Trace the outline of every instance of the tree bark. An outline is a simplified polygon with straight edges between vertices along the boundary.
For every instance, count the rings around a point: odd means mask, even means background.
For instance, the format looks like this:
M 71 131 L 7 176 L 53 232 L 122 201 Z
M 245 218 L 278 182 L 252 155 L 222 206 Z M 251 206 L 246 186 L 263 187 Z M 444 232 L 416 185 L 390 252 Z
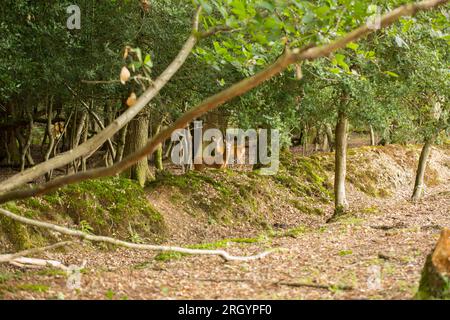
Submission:
M 128 124 L 127 124 L 120 130 L 118 136 L 117 145 L 116 156 L 114 160 L 115 163 L 122 161 L 123 157 L 126 139 L 128 127 Z
M 333 132 L 330 125 L 328 124 L 326 124 L 326 134 L 328 142 L 329 151 L 332 152 L 334 151 L 334 147 L 335 143 L 333 137 Z
M 339 111 L 336 127 L 335 136 L 336 136 L 335 141 L 336 146 L 335 157 L 335 179 L 334 183 L 335 205 L 335 214 L 343 213 L 347 207 L 346 192 L 345 188 L 346 170 L 346 162 L 348 121 L 346 115 L 343 111 Z
M 425 186 L 424 179 L 427 163 L 431 153 L 432 149 L 433 140 L 434 139 L 430 138 L 426 140 L 421 152 L 417 169 L 416 174 L 414 189 L 412 197 L 412 201 L 415 202 L 419 201 L 422 196 L 424 187 Z
M 27 160 L 31 166 L 35 164 L 30 153 L 30 149 L 32 141 L 33 119 L 33 118 L 30 114 L 29 116 L 29 123 L 27 129 L 26 136 L 22 137 L 18 131 L 18 133 L 19 139 L 20 137 L 21 155 L 21 171 L 24 171 Z
M 85 122 L 83 136 L 83 143 L 85 143 L 88 139 L 89 130 L 89 126 L 90 118 L 88 114 L 85 119 Z M 83 172 L 87 170 L 87 158 L 84 156 L 82 156 L 81 160 L 82 170 Z
M 163 147 L 162 143 L 158 145 L 155 152 L 155 159 L 154 157 L 155 168 L 160 171 L 163 170 L 164 170 L 163 163 Z M 155 134 L 157 134 L 160 132 L 161 128 L 162 125 L 160 123 L 157 127 Z
M 134 153 L 142 148 L 146 145 L 148 139 L 149 123 L 148 114 L 144 111 L 132 120 L 128 125 L 128 127 L 124 152 L 125 157 Z M 126 171 L 125 175 L 131 179 L 135 180 L 142 186 L 144 186 L 146 182 L 152 178 L 148 164 L 147 157 L 143 157 Z
M 44 161 L 48 161 L 49 159 L 55 143 L 55 139 L 54 135 L 52 131 L 52 127 L 53 107 L 53 99 L 52 97 L 48 103 L 47 112 L 47 118 L 48 120 L 46 128 L 47 135 L 49 139 L 47 150 L 45 154 Z M 49 170 L 45 175 L 46 181 L 50 181 L 51 179 L 53 170 Z
M 375 146 L 376 144 L 375 132 L 372 125 L 370 125 L 370 144 L 371 146 Z

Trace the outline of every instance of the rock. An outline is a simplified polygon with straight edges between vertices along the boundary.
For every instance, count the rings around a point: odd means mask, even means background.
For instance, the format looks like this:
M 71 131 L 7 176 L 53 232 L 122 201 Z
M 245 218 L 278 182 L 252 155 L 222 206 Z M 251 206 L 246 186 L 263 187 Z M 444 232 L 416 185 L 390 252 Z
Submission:
M 425 265 L 422 271 L 420 283 L 416 298 L 421 299 L 450 299 L 450 229 L 444 228 L 433 252 L 427 257 Z

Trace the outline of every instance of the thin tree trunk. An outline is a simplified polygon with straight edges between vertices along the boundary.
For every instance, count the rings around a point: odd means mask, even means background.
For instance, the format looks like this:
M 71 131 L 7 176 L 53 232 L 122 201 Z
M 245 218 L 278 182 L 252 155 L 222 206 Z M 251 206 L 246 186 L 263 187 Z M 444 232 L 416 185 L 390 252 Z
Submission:
M 44 161 L 48 161 L 50 157 L 52 151 L 54 147 L 55 142 L 55 138 L 52 132 L 52 127 L 53 107 L 53 96 L 48 103 L 47 116 L 47 124 L 46 128 L 47 134 L 49 138 L 49 141 L 46 153 L 44 159 Z M 51 170 L 45 174 L 46 181 L 50 181 L 52 176 L 53 170 Z
M 348 126 L 348 120 L 344 112 L 339 111 L 335 135 L 336 136 L 335 143 L 336 147 L 335 156 L 335 179 L 334 183 L 335 203 L 335 213 L 338 214 L 342 213 L 346 210 L 347 206 L 346 193 L 345 187 L 346 171 L 346 161 Z
M 326 134 L 328 142 L 328 147 L 330 152 L 333 152 L 334 150 L 334 145 L 333 132 L 330 125 L 328 124 L 326 124 Z
M 124 150 L 126 139 L 128 128 L 128 124 L 124 126 L 119 132 L 117 144 L 116 156 L 114 160 L 115 163 L 122 161 L 124 152 Z
M 81 117 L 78 120 L 78 117 L 75 117 L 74 120 L 75 133 L 73 137 L 73 140 L 71 148 L 76 148 L 80 143 L 81 137 L 83 133 L 83 129 L 84 129 L 86 124 L 87 112 L 82 111 Z M 82 161 L 81 159 L 75 159 L 73 162 L 73 166 L 74 172 L 77 172 Z
M 375 146 L 376 145 L 376 141 L 375 132 L 372 125 L 370 125 L 370 144 L 371 146 Z
M 328 135 L 325 133 L 323 136 L 323 138 L 322 151 L 326 151 L 325 152 L 329 151 L 330 147 L 329 146 L 328 139 Z
M 415 202 L 419 201 L 422 196 L 425 185 L 424 180 L 427 163 L 431 153 L 433 141 L 433 139 L 427 139 L 422 149 L 421 154 L 419 160 L 418 167 L 416 172 L 416 176 L 413 194 L 412 197 L 412 201 Z
M 84 128 L 83 137 L 83 143 L 84 143 L 88 140 L 89 128 L 89 123 L 90 119 L 89 115 L 86 115 Z M 81 159 L 82 166 L 82 170 L 83 172 L 87 170 L 87 159 L 84 155 Z
M 20 137 L 21 153 L 21 171 L 24 171 L 26 163 L 26 161 L 28 161 L 30 165 L 34 165 L 34 161 L 29 153 L 32 140 L 33 118 L 30 114 L 29 119 L 29 121 L 27 133 L 26 137 L 21 137 L 19 131 L 18 133 L 19 139 Z
M 128 127 L 124 152 L 125 157 L 139 150 L 145 146 L 147 142 L 148 138 L 149 125 L 149 121 L 147 113 L 145 111 L 129 122 Z M 135 180 L 142 186 L 144 186 L 146 182 L 152 178 L 148 164 L 147 157 L 144 157 L 132 166 L 126 171 L 126 175 L 131 179 Z
M 155 164 L 155 168 L 160 171 L 163 170 L 164 170 L 163 163 L 163 158 L 162 160 L 163 154 L 163 147 L 162 143 L 158 145 L 155 152 L 155 158 L 154 160 Z M 157 127 L 155 134 L 157 134 L 160 132 L 161 128 L 162 125 L 160 123 Z
M 306 125 L 305 125 L 303 129 L 302 142 L 302 155 L 305 156 L 307 151 L 308 133 L 308 129 Z

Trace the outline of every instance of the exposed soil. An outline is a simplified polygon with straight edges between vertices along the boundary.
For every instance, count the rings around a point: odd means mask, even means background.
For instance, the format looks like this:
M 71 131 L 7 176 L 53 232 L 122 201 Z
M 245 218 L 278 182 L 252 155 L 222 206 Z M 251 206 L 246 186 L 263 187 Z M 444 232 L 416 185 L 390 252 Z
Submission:
M 320 205 L 326 212 L 323 216 L 291 218 L 294 213 L 287 212 L 284 221 L 274 225 L 271 233 L 244 223 L 234 226 L 222 224 L 212 225 L 177 208 L 167 195 L 171 191 L 148 194 L 152 202 L 164 215 L 171 237 L 168 243 L 184 244 L 203 243 L 229 238 L 250 238 L 256 241 L 230 241 L 225 249 L 237 255 L 254 254 L 270 248 L 280 248 L 262 260 L 247 262 L 225 262 L 217 256 L 181 256 L 165 259 L 156 253 L 121 249 L 107 249 L 87 243 L 81 244 L 63 252 L 50 252 L 40 256 L 61 261 L 66 265 L 87 263 L 81 278 L 81 290 L 67 289 L 67 276 L 57 270 L 23 270 L 10 266 L 2 266 L 0 270 L 0 298 L 7 299 L 184 299 L 411 299 L 416 291 L 426 256 L 433 247 L 443 226 L 450 226 L 450 155 L 448 150 L 434 150 L 430 165 L 431 179 L 423 201 L 416 204 L 408 202 L 412 191 L 413 169 L 418 150 L 408 149 L 395 155 L 398 162 L 385 158 L 388 153 L 398 153 L 396 148 L 382 152 L 372 151 L 365 161 L 373 163 L 372 169 L 383 169 L 390 174 L 380 185 L 392 186 L 389 196 L 374 196 L 362 191 L 360 185 L 348 183 L 348 199 L 352 211 L 332 222 L 325 223 L 332 213 L 332 204 Z M 349 175 L 356 176 L 357 165 Z M 355 153 L 354 160 L 362 153 Z

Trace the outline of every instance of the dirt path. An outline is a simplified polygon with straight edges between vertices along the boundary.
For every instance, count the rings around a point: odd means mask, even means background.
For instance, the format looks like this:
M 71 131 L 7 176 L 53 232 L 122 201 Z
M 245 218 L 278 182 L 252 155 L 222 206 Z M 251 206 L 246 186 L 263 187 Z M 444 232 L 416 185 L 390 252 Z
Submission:
M 414 295 L 425 258 L 435 243 L 441 227 L 450 225 L 450 212 L 449 181 L 445 181 L 440 186 L 428 191 L 426 198 L 420 204 L 412 204 L 407 201 L 410 190 L 401 188 L 394 197 L 387 199 L 369 198 L 352 189 L 350 203 L 354 209 L 352 213 L 332 223 L 321 223 L 312 228 L 302 228 L 284 235 L 280 229 L 277 236 L 262 235 L 257 243 L 230 243 L 226 249 L 236 254 L 250 254 L 269 248 L 283 248 L 262 260 L 245 263 L 225 263 L 217 257 L 186 256 L 166 261 L 157 261 L 153 253 L 124 250 L 100 250 L 87 244 L 68 254 L 49 253 L 47 257 L 61 260 L 68 264 L 80 264 L 83 260 L 87 261 L 86 271 L 82 273 L 81 290 L 70 290 L 66 288 L 67 276 L 55 270 L 18 272 L 12 268 L 10 274 L 0 279 L 0 296 L 5 299 L 29 298 L 104 299 L 174 299 L 178 298 L 213 299 L 346 299 L 350 298 L 367 299 L 409 299 Z

